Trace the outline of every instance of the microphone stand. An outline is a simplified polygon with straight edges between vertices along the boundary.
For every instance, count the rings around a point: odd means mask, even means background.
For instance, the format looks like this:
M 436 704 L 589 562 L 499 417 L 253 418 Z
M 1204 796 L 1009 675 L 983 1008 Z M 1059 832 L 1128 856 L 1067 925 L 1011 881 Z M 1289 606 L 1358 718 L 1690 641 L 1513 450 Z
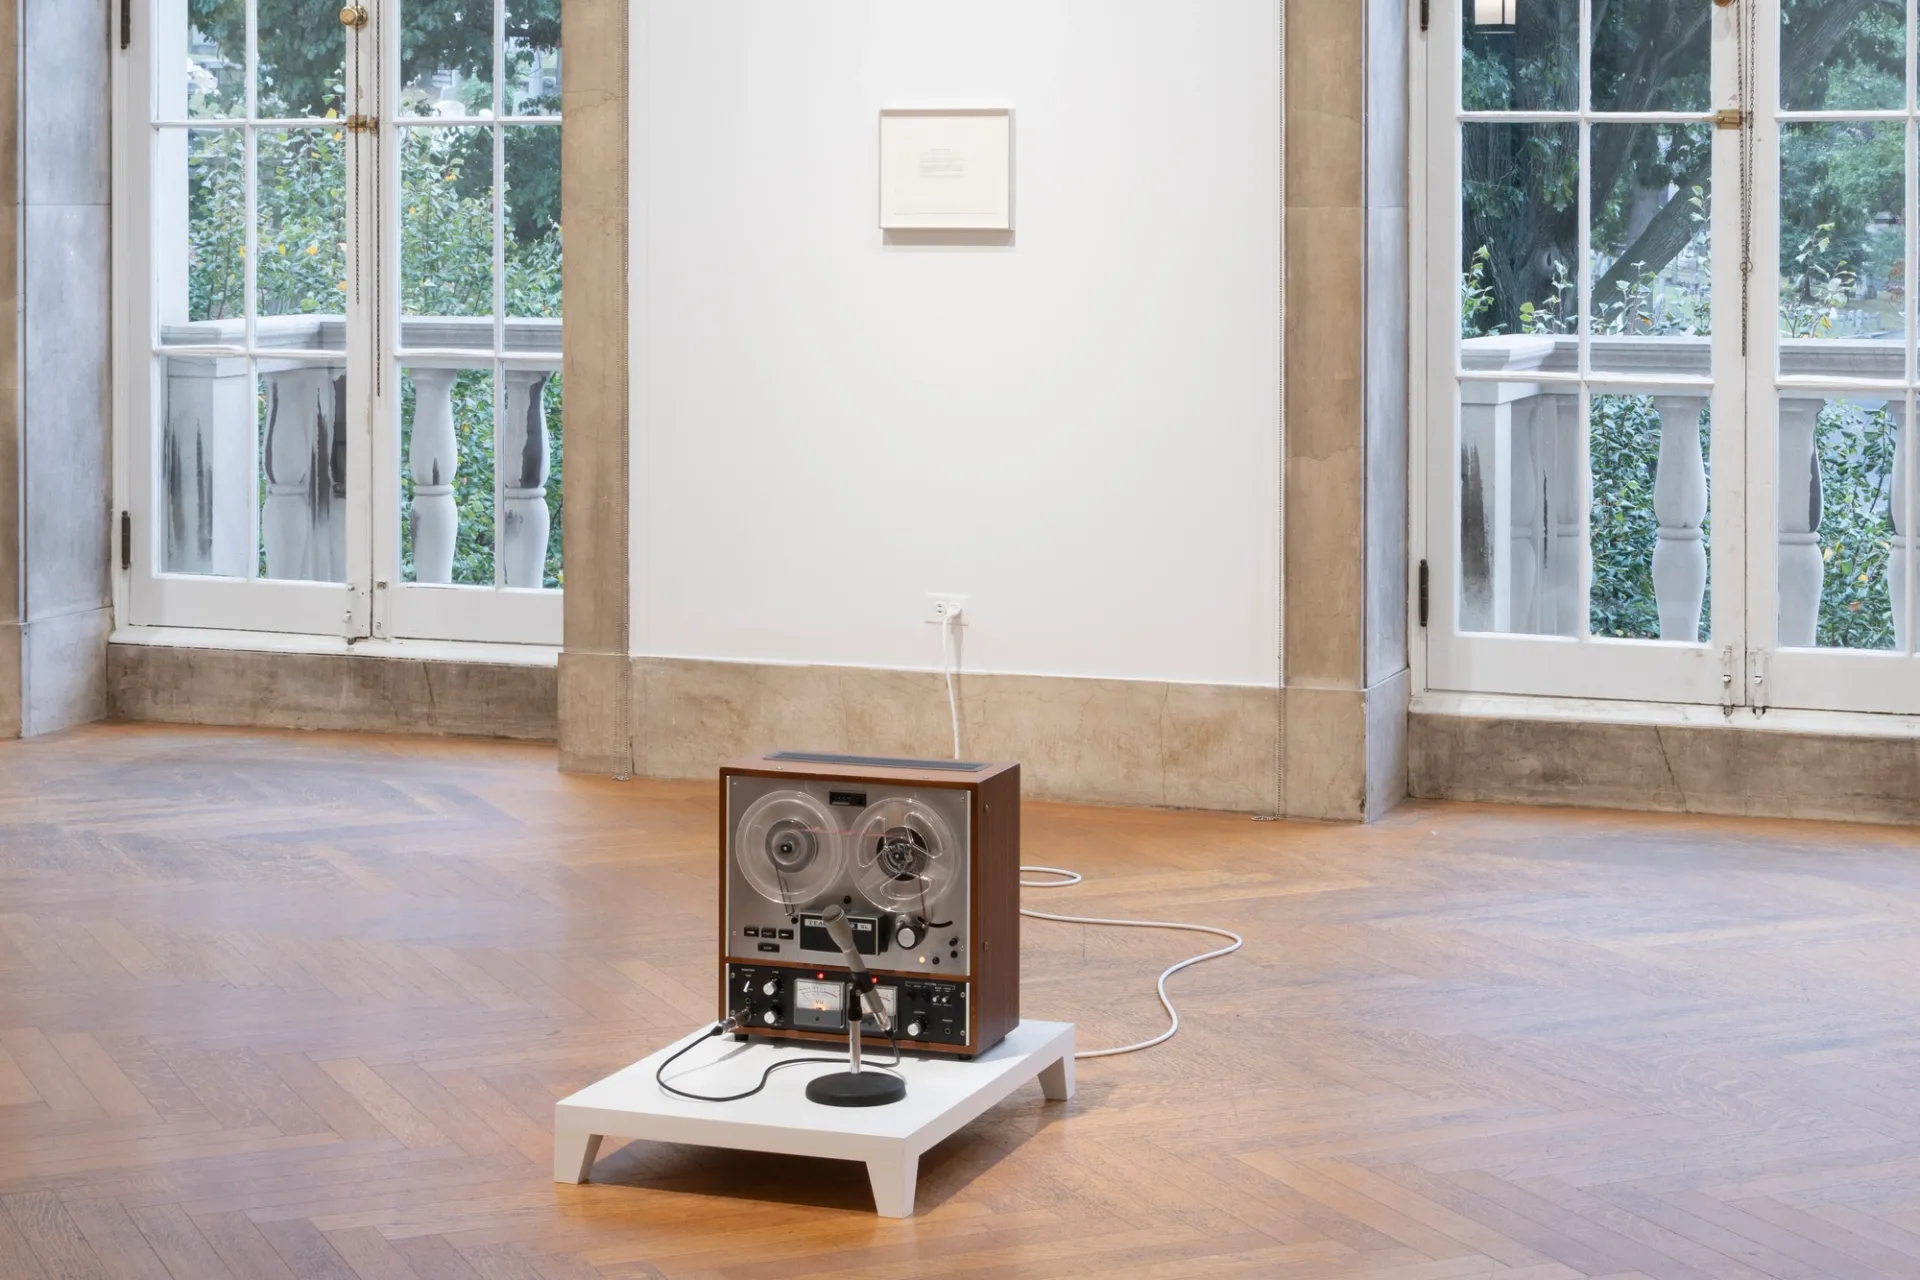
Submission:
M 805 1093 L 810 1100 L 823 1105 L 853 1107 L 885 1105 L 902 1100 L 906 1094 L 905 1081 L 892 1073 L 861 1070 L 861 1038 L 862 1010 L 871 1015 L 882 1032 L 891 1030 L 891 1019 L 873 989 L 874 981 L 859 953 L 841 906 L 833 903 L 822 912 L 822 920 L 831 938 L 841 951 L 850 971 L 849 994 L 859 996 L 846 1002 L 849 1031 L 849 1070 L 820 1076 L 808 1082 Z

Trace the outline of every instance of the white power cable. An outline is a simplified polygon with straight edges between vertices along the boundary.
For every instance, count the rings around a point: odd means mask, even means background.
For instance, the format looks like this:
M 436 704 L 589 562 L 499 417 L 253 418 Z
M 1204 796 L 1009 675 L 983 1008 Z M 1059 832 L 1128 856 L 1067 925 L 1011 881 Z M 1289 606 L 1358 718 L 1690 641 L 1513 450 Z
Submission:
M 1162 929 L 1206 933 L 1232 940 L 1229 945 L 1183 959 L 1159 973 L 1155 991 L 1171 1022 L 1167 1030 L 1149 1039 L 1117 1047 L 1075 1052 L 1076 1060 L 1120 1055 L 1154 1047 L 1172 1038 L 1180 1028 L 1179 1013 L 1167 994 L 1166 983 L 1172 975 L 1191 966 L 1234 953 L 1245 945 L 1242 936 L 1227 929 L 1191 923 L 1088 917 L 1036 911 L 1022 907 L 1019 914 L 1031 918 L 1084 925 Z M 954 675 L 950 631 L 957 609 L 950 606 L 942 617 L 943 670 L 946 679 L 952 725 L 954 759 L 961 759 L 960 724 L 953 682 Z M 1063 888 L 1084 882 L 1081 874 L 1068 869 L 1048 866 L 1022 865 L 1019 872 L 1061 876 L 1061 880 L 1020 880 L 1021 887 L 1044 888 Z
M 1180 1028 L 1179 1014 L 1167 993 L 1167 981 L 1174 974 L 1188 967 L 1238 951 L 1245 944 L 1241 935 L 1222 928 L 1191 923 L 1087 917 L 1036 911 L 1022 907 L 1022 916 L 1058 922 L 1105 926 L 1166 929 L 1206 933 L 1230 939 L 1229 945 L 1186 958 L 1162 971 L 1156 985 L 1157 994 L 1170 1019 L 1170 1025 L 1165 1031 L 1149 1039 L 1118 1047 L 1076 1052 L 1075 1059 L 1114 1056 L 1150 1048 L 1171 1039 Z M 1045 866 L 1021 866 L 1020 871 L 1055 875 L 1067 878 L 1055 881 L 1020 880 L 1021 887 L 1060 888 L 1083 882 L 1080 874 L 1067 869 Z

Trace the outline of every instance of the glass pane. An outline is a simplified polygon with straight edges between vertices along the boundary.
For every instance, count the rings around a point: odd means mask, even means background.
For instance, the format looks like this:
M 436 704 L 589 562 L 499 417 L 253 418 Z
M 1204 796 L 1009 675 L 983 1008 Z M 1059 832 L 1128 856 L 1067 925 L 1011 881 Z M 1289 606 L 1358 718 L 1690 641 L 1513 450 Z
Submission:
M 1707 111 L 1710 106 L 1710 34 L 1713 6 L 1693 0 L 1597 0 L 1592 7 L 1592 108 L 1597 111 Z
M 1592 394 L 1589 427 L 1592 573 L 1589 624 L 1593 635 L 1703 643 L 1710 635 L 1710 415 L 1705 390 L 1692 394 L 1612 392 Z
M 309 0 L 257 0 L 258 87 L 257 113 L 260 118 L 319 117 L 344 114 L 345 53 L 350 31 L 339 22 L 340 5 Z
M 1462 0 L 1462 103 L 1464 110 L 1574 110 L 1578 108 L 1579 62 L 1579 6 L 1577 0 Z
M 401 392 L 402 508 L 401 579 L 408 582 L 492 586 L 495 582 L 495 448 L 493 371 L 490 365 L 483 368 L 409 368 L 402 371 Z
M 506 304 L 508 316 L 558 319 L 561 314 L 560 126 L 525 125 L 504 127 L 506 198 L 505 220 Z M 558 333 L 550 334 L 553 349 L 558 350 Z
M 1838 110 L 1901 109 L 1905 104 L 1905 7 L 1901 0 L 1783 0 L 1781 11 L 1780 72 L 1780 104 L 1786 110 Z
M 1778 468 L 1778 642 L 1781 646 L 1891 650 L 1899 644 L 1894 624 L 1895 600 L 1906 584 L 1893 582 L 1895 497 L 1901 486 L 1899 445 L 1905 413 L 1903 400 L 1891 402 L 1802 393 L 1781 396 Z
M 402 58 L 402 114 L 448 118 L 489 117 L 493 114 L 494 43 L 493 23 L 494 7 L 490 0 L 403 0 L 400 11 Z
M 257 573 L 266 578 L 332 582 L 346 582 L 347 371 L 345 365 L 275 361 L 260 362 L 257 398 L 260 469 L 260 538 Z
M 253 519 L 254 384 L 244 357 L 166 357 L 160 360 L 162 414 L 157 503 L 161 516 L 158 534 L 158 562 L 161 572 L 246 578 L 252 556 Z
M 493 277 L 492 128 L 483 126 L 408 128 L 402 136 L 402 309 L 405 316 L 446 318 L 432 324 L 408 323 L 402 333 L 408 347 L 492 347 Z
M 344 131 L 337 129 L 260 130 L 256 136 L 258 171 L 256 305 L 258 342 L 262 347 L 345 350 L 344 323 L 348 286 L 346 264 Z
M 507 67 L 509 110 L 514 115 L 560 115 L 561 73 L 560 35 L 561 31 L 561 0 L 508 0 L 506 11 Z
M 1580 399 L 1574 386 L 1536 383 L 1465 381 L 1461 387 L 1459 616 L 1462 630 L 1573 636 L 1579 633 L 1578 594 L 1581 535 L 1578 434 Z
M 186 15 L 185 79 L 177 78 L 177 73 L 157 76 L 156 119 L 238 117 L 245 112 L 245 76 L 246 32 L 244 0 L 200 0 Z M 177 56 L 178 45 L 167 48 L 168 38 L 179 39 L 178 27 L 173 32 L 155 31 L 160 47 Z
M 1463 169 L 1462 216 L 1462 358 L 1466 369 L 1575 368 L 1575 340 L 1548 336 L 1573 334 L 1578 307 L 1573 264 L 1577 256 L 1577 126 L 1570 124 L 1515 124 L 1469 123 L 1462 126 Z
M 154 265 L 162 325 L 190 322 L 230 322 L 234 327 L 227 341 L 243 340 L 245 277 L 246 212 L 244 134 L 239 128 L 214 130 L 164 131 L 159 135 L 158 182 L 162 195 L 155 207 L 156 256 Z M 165 200 L 167 170 L 185 164 L 186 227 L 177 225 L 177 207 Z M 209 335 L 179 340 L 214 341 Z
M 1706 375 L 1710 372 L 1711 276 L 1709 259 L 1710 125 L 1606 124 L 1593 126 L 1590 155 L 1592 229 L 1590 238 L 1592 367 L 1601 370 L 1633 370 Z
M 1888 340 L 1882 353 L 1866 348 L 1844 371 L 1851 376 L 1902 377 L 1904 364 L 1900 341 L 1905 335 L 1904 126 L 1898 122 L 1825 122 L 1782 125 L 1781 139 L 1780 264 L 1781 298 L 1782 373 L 1837 374 L 1835 352 L 1809 352 L 1791 339 L 1867 338 Z

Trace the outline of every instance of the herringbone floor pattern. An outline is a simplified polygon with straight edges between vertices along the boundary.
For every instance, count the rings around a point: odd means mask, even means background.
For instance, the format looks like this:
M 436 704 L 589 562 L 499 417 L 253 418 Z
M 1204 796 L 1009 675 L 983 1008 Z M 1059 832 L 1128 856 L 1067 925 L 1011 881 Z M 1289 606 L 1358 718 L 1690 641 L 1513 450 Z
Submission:
M 1414 804 L 1373 829 L 1046 805 L 1027 809 L 1027 859 L 1084 869 L 1085 887 L 1030 897 L 1060 910 L 1217 920 L 1248 935 L 1247 951 L 1174 980 L 1188 1027 L 1162 1050 L 1083 1065 L 1079 1098 L 1063 1109 L 1024 1091 L 928 1156 L 915 1220 L 876 1220 L 859 1166 L 610 1142 L 591 1186 L 550 1183 L 552 1101 L 710 1017 L 714 854 L 711 786 L 561 778 L 549 749 L 503 744 L 111 726 L 0 748 L 0 1271 L 6 1278 L 516 1280 L 604 1277 L 1202 1276 L 1856 1278 L 1920 1275 L 1920 832 Z M 1186 939 L 1027 922 L 1026 1011 L 1080 1021 L 1089 1047 L 1157 1029 L 1150 979 Z

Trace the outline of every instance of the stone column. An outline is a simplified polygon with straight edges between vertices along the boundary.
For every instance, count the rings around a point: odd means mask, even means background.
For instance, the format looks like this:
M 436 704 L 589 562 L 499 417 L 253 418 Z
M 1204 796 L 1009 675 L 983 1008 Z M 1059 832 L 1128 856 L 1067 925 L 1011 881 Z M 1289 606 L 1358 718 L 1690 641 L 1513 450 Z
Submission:
M 509 588 L 541 588 L 550 539 L 550 514 L 545 497 L 550 463 L 550 445 L 544 393 L 551 374 L 543 370 L 508 368 L 504 376 L 504 398 L 497 465 L 501 479 L 500 543 L 503 584 Z
M 0 1 L 0 298 L 0 495 L 0 737 L 47 732 L 104 716 L 107 707 L 106 648 L 110 630 L 115 518 L 111 510 L 109 376 L 109 5 Z
M 1359 820 L 1381 815 L 1406 795 L 1407 633 L 1407 359 L 1408 345 L 1407 55 L 1409 6 L 1399 0 L 1357 0 L 1348 3 L 1287 5 L 1285 92 L 1287 153 L 1286 248 L 1285 731 L 1285 810 L 1297 816 Z M 1510 512 L 1497 504 L 1489 512 L 1493 542 L 1505 542 Z

